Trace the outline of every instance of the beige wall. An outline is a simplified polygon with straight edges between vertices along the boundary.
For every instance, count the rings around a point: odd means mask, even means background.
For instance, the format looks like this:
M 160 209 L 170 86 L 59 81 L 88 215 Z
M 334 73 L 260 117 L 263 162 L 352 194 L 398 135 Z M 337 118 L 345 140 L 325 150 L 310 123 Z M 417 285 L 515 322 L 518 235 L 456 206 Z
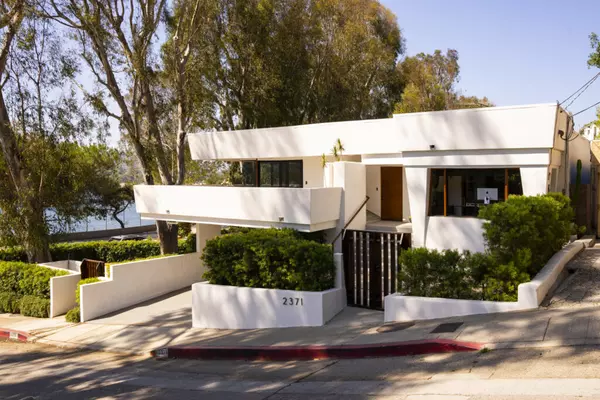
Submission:
M 304 188 L 316 188 L 323 187 L 323 168 L 320 157 L 308 157 L 302 159 L 303 163 L 303 175 L 304 183 L 303 181 Z
M 366 176 L 367 196 L 369 196 L 369 200 L 367 204 L 367 210 L 377 215 L 377 216 L 381 216 L 381 168 L 380 166 L 366 166 Z

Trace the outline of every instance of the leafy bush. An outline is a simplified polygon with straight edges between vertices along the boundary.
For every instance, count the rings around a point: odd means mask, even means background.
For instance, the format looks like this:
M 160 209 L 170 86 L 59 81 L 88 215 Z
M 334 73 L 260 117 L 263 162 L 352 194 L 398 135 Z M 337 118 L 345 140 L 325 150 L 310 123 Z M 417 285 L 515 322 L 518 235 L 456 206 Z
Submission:
M 0 262 L 0 292 L 10 292 L 15 293 L 20 296 L 30 295 L 39 297 L 49 299 L 50 295 L 50 287 L 49 283 L 51 277 L 66 275 L 69 274 L 65 271 L 42 267 L 35 264 L 28 264 L 20 262 Z
M 160 255 L 160 243 L 155 240 L 148 239 L 139 241 L 104 241 L 74 242 L 56 243 L 50 245 L 50 252 L 53 260 L 82 260 L 85 258 L 109 262 L 118 262 Z M 25 252 L 21 247 L 0 248 L 0 260 L 7 261 L 28 261 Z M 183 254 L 195 251 L 195 235 L 191 234 L 184 239 L 180 239 L 178 243 L 179 249 L 178 253 Z
M 80 307 L 75 307 L 67 312 L 65 318 L 67 322 L 75 323 L 79 323 L 80 321 Z
M 5 313 L 9 313 L 18 314 L 20 311 L 20 305 L 21 297 L 13 292 L 0 292 L 0 312 Z
M 402 250 L 399 260 L 398 282 L 402 294 L 415 296 L 449 298 L 454 299 L 474 299 L 500 301 L 517 301 L 517 288 L 519 284 L 529 280 L 529 276 L 512 263 L 498 266 L 496 260 L 488 253 L 473 253 L 466 251 L 461 254 L 455 250 L 445 250 L 441 251 L 423 248 Z
M 21 299 L 20 306 L 20 311 L 22 315 L 40 318 L 46 318 L 49 316 L 50 308 L 50 300 L 48 299 L 30 295 L 26 295 Z
M 210 283 L 224 285 L 310 291 L 321 291 L 331 289 L 334 285 L 335 267 L 330 246 L 299 238 L 298 233 L 290 229 L 276 229 L 259 229 L 222 235 L 207 241 L 202 257 L 203 262 L 209 267 L 204 276 Z
M 487 250 L 493 255 L 499 265 L 507 265 L 511 263 L 522 273 L 526 273 L 531 276 L 536 275 L 551 257 L 567 243 L 573 231 L 573 222 L 574 215 L 569 198 L 559 193 L 552 193 L 547 195 L 529 196 L 510 196 L 506 202 L 499 202 L 481 209 L 478 217 L 485 219 L 483 227 Z
M 76 295 L 76 302 L 79 306 L 80 304 L 80 286 L 86 284 L 94 283 L 102 281 L 99 278 L 95 277 L 93 278 L 89 278 L 83 279 L 78 282 L 75 297 Z

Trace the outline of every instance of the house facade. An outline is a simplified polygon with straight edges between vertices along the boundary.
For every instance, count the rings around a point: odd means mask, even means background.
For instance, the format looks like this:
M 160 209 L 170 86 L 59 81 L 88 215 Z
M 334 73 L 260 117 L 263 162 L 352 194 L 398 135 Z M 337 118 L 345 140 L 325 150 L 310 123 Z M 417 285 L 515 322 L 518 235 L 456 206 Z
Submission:
M 567 190 L 570 181 L 568 147 L 564 138 L 572 131 L 572 119 L 557 103 L 519 106 L 484 108 L 394 115 L 393 118 L 223 132 L 202 132 L 188 135 L 193 160 L 222 160 L 236 162 L 239 172 L 232 187 L 200 186 L 135 186 L 136 209 L 144 218 L 197 223 L 199 246 L 217 232 L 217 226 L 288 227 L 308 232 L 325 231 L 331 242 L 345 230 L 410 234 L 411 247 L 483 251 L 482 220 L 477 218 L 478 209 L 483 205 L 505 200 L 511 194 L 534 195 Z M 343 148 L 338 162 L 330 153 L 338 139 Z M 341 243 L 336 241 L 337 252 L 341 252 Z

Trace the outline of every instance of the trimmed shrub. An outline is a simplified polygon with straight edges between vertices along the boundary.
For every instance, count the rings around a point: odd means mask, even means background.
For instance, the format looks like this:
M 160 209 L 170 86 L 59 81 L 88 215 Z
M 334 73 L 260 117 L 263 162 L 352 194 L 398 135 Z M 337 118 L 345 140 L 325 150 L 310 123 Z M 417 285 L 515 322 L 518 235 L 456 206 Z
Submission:
M 18 314 L 20 311 L 20 305 L 21 297 L 13 292 L 0 292 L 0 312 L 5 313 L 9 313 Z
M 160 244 L 157 240 L 148 239 L 139 241 L 106 241 L 74 242 L 56 243 L 50 245 L 50 252 L 53 260 L 82 260 L 85 258 L 109 262 L 118 262 L 160 255 Z M 0 261 L 18 261 L 25 262 L 27 259 L 25 252 L 21 247 L 0 248 Z M 182 254 L 194 252 L 196 246 L 195 235 L 191 234 L 185 238 L 178 241 L 179 248 L 178 253 Z
M 74 307 L 74 308 L 70 310 L 66 313 L 65 320 L 68 322 L 75 323 L 79 323 L 80 321 L 80 307 Z
M 30 295 L 26 295 L 21 299 L 20 306 L 20 311 L 22 315 L 40 318 L 48 318 L 50 309 L 50 300 Z
M 99 278 L 95 277 L 93 278 L 89 278 L 83 279 L 78 282 L 75 297 L 76 295 L 76 302 L 79 307 L 80 304 L 80 286 L 86 284 L 94 283 L 102 281 Z
M 495 203 L 479 210 L 479 217 L 486 220 L 483 226 L 487 250 L 493 255 L 499 265 L 506 265 L 513 264 L 512 269 L 516 268 L 521 273 L 526 273 L 530 276 L 534 276 L 541 270 L 548 260 L 568 242 L 570 236 L 573 232 L 573 223 L 574 213 L 568 197 L 558 193 L 552 193 L 547 195 L 529 196 L 509 196 L 508 201 Z
M 207 241 L 202 257 L 203 262 L 209 268 L 203 277 L 213 284 L 250 287 L 310 291 L 322 291 L 334 288 L 335 270 L 331 246 L 299 238 L 298 233 L 290 229 L 272 229 L 251 230 L 223 235 Z
M 49 282 L 51 277 L 67 275 L 69 272 L 44 267 L 33 264 L 29 264 L 18 262 L 0 262 L 0 292 L 13 292 L 20 296 L 31 295 L 49 299 L 50 295 L 50 287 Z

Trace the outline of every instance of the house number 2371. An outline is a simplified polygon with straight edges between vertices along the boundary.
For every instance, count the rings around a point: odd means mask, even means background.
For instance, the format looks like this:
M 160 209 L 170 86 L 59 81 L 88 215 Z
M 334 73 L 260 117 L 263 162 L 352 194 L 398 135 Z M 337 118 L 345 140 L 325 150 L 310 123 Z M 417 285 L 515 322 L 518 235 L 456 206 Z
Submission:
M 303 298 L 285 297 L 283 297 L 283 305 L 296 306 L 303 306 Z

